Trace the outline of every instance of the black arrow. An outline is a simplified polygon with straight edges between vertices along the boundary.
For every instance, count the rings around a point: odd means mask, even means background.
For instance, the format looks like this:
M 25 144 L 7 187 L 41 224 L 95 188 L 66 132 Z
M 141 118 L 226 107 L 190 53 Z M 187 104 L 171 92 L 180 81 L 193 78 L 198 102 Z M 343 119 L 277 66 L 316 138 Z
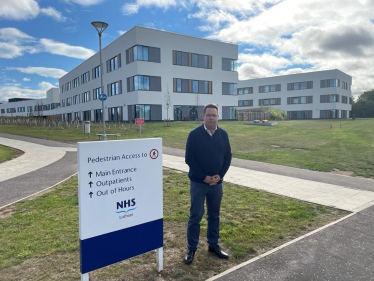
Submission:
M 90 197 L 91 198 L 92 198 L 93 192 L 91 192 L 89 193 Z
M 91 172 L 88 173 L 90 177 L 90 179 L 93 173 Z
M 89 184 L 91 189 L 93 183 L 90 181 Z

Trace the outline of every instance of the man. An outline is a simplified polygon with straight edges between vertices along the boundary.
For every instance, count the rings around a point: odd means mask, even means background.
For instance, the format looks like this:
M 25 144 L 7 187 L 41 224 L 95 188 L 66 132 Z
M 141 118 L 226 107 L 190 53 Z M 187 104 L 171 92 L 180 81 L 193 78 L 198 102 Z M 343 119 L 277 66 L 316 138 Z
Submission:
M 190 189 L 191 202 L 190 213 L 187 230 L 188 250 L 183 259 L 186 264 L 192 263 L 199 242 L 200 226 L 200 222 L 204 214 L 204 202 L 206 198 L 208 227 L 207 236 L 209 246 L 208 251 L 214 253 L 221 258 L 228 258 L 228 254 L 222 251 L 218 245 L 219 237 L 219 230 L 220 208 L 223 193 L 222 186 L 222 180 L 230 165 L 232 156 L 231 149 L 227 132 L 216 125 L 219 117 L 217 104 L 207 104 L 203 110 L 203 124 L 191 131 L 187 139 L 186 148 L 185 161 L 189 167 Z

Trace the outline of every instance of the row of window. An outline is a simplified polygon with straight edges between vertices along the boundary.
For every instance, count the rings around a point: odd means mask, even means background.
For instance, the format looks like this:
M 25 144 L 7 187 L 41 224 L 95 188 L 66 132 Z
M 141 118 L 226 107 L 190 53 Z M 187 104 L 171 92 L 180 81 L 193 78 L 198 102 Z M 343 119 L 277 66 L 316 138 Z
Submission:
M 312 119 L 313 117 L 313 111 L 311 110 L 306 110 L 302 111 L 287 111 L 287 115 L 288 119 Z M 323 119 L 334 119 L 339 118 L 339 110 L 333 109 L 331 110 L 320 110 L 320 118 Z M 348 116 L 348 111 L 346 110 L 340 110 L 340 118 L 344 119 L 349 117 Z
M 173 78 L 173 92 L 188 93 L 189 93 L 210 94 L 212 94 L 212 81 L 194 80 L 189 79 Z
M 287 104 L 309 104 L 313 103 L 313 96 L 303 96 L 299 97 L 287 97 Z M 279 98 L 272 98 L 268 99 L 259 99 L 259 106 L 276 105 L 280 105 L 281 103 L 281 99 Z M 326 103 L 339 102 L 339 97 L 341 96 L 333 94 L 335 95 L 321 95 L 320 98 L 320 103 Z M 238 107 L 245 106 L 253 106 L 253 100 L 242 100 L 238 101 Z M 342 103 L 348 104 L 347 103 L 348 101 L 348 97 L 344 96 L 342 96 Z M 351 105 L 352 99 L 353 98 L 349 98 L 350 103 Z
M 60 104 L 58 103 L 54 103 L 50 104 L 42 105 L 29 106 L 13 108 L 7 108 L 7 113 L 13 113 L 20 112 L 18 113 L 27 112 L 29 113 L 34 111 L 33 110 L 37 112 L 42 111 L 47 111 L 52 110 L 58 107 L 59 107 Z M 5 109 L 1 109 L 1 113 L 5 113 Z
M 212 56 L 172 50 L 173 61 L 173 65 L 177 65 L 194 67 L 212 69 Z M 160 48 L 147 46 L 137 45 L 126 50 L 126 64 L 136 61 L 144 61 L 160 63 L 161 61 L 161 57 Z M 90 73 L 89 71 L 77 77 L 63 85 L 60 88 L 61 93 L 63 93 L 77 87 L 90 81 Z M 121 54 L 119 54 L 106 61 L 106 65 L 107 73 L 111 72 L 121 67 Z M 237 59 L 222 58 L 222 70 L 229 71 L 237 71 Z M 92 79 L 95 79 L 101 76 L 101 69 L 100 65 L 92 69 Z

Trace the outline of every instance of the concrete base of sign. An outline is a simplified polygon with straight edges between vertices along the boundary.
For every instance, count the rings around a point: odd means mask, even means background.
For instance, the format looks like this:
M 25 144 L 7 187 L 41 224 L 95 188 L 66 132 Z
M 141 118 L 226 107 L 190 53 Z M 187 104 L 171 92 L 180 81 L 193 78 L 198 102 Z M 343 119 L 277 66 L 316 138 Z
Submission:
M 156 259 L 157 267 L 157 271 L 160 272 L 163 270 L 163 247 L 156 249 Z
M 81 274 L 81 281 L 89 281 L 89 273 L 84 273 L 86 274 Z

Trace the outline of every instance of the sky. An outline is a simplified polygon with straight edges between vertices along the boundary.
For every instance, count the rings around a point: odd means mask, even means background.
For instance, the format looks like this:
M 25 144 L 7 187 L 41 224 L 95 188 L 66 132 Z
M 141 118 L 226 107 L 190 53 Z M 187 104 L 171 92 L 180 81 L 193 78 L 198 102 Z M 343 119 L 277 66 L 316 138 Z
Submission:
M 7 0 L 0 0 L 0 102 L 14 97 L 39 98 L 46 96 L 46 91 L 53 87 L 58 87 L 58 79 L 90 57 L 99 50 L 98 34 L 90 22 L 95 21 L 103 21 L 109 24 L 102 37 L 103 48 L 136 25 L 140 25 L 177 33 L 239 44 L 238 71 L 240 80 L 330 69 L 339 69 L 353 77 L 352 92 L 354 97 L 374 87 L 374 0 L 200 0 Z

